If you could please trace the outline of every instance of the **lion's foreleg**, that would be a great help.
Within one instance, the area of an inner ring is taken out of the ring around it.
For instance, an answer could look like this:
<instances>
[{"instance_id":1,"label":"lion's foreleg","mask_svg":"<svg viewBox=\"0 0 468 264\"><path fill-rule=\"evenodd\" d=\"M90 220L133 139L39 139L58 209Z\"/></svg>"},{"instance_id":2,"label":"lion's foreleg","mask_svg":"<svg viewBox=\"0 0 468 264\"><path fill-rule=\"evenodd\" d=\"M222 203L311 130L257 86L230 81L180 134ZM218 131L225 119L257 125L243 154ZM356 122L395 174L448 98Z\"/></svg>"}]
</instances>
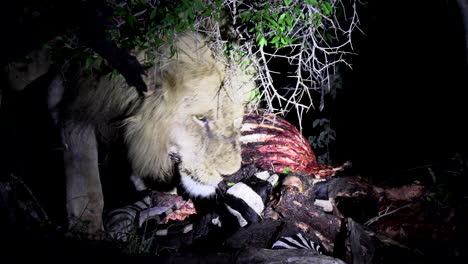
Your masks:
<instances>
[{"instance_id":1,"label":"lion's foreleg","mask_svg":"<svg viewBox=\"0 0 468 264\"><path fill-rule=\"evenodd\" d=\"M64 152L64 161L66 180L66 187L67 211L69 219L70 228L76 229L91 234L96 233L102 229L103 197L99 175L98 166L97 142L93 126L69 121L64 124L62 128L62 136L66 148Z\"/></svg>"},{"instance_id":2,"label":"lion's foreleg","mask_svg":"<svg viewBox=\"0 0 468 264\"><path fill-rule=\"evenodd\" d=\"M48 87L47 98L47 104L50 116L56 126L59 124L59 119L60 103L62 102L65 91L64 81L61 75L60 74L56 74L52 80Z\"/></svg>"}]
</instances>

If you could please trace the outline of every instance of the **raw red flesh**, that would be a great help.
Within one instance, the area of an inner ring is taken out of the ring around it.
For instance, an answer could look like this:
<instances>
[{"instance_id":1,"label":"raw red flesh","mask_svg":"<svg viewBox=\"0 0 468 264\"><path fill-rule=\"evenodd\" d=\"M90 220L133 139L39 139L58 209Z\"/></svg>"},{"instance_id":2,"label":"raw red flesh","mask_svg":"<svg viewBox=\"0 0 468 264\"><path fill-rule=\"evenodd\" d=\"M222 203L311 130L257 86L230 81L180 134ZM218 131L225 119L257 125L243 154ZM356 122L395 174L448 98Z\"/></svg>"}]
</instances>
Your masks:
<instances>
[{"instance_id":1,"label":"raw red flesh","mask_svg":"<svg viewBox=\"0 0 468 264\"><path fill-rule=\"evenodd\" d=\"M182 221L189 217L189 216L193 214L197 214L195 207L191 199L187 200L189 201L184 201L182 205L178 209L166 216L162 223L165 224L171 221Z\"/></svg>"},{"instance_id":2,"label":"raw red flesh","mask_svg":"<svg viewBox=\"0 0 468 264\"><path fill-rule=\"evenodd\" d=\"M290 171L305 174L312 174L319 178L329 177L334 175L337 169L331 166L318 164L314 153L308 142L305 138L297 129L297 128L280 117L260 110L254 113L248 114L244 116L244 121L241 130L242 135L241 139L243 164L254 164L262 169L280 173L284 172L287 167Z\"/></svg>"}]
</instances>

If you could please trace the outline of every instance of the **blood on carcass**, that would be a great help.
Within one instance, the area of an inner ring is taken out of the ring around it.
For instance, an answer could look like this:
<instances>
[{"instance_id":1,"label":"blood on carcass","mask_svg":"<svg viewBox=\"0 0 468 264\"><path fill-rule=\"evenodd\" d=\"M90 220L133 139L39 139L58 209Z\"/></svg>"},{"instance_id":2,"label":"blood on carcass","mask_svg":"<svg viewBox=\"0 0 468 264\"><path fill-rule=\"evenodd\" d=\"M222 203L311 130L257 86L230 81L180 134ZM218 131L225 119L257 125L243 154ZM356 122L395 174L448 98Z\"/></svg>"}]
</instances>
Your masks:
<instances>
[{"instance_id":1,"label":"blood on carcass","mask_svg":"<svg viewBox=\"0 0 468 264\"><path fill-rule=\"evenodd\" d=\"M312 174L318 178L325 178L333 176L338 169L332 166L318 164L316 157L309 143L296 127L277 115L261 110L245 115L241 130L242 158L244 165L253 164L262 169L274 172L281 173L286 171L304 174Z\"/></svg>"}]
</instances>

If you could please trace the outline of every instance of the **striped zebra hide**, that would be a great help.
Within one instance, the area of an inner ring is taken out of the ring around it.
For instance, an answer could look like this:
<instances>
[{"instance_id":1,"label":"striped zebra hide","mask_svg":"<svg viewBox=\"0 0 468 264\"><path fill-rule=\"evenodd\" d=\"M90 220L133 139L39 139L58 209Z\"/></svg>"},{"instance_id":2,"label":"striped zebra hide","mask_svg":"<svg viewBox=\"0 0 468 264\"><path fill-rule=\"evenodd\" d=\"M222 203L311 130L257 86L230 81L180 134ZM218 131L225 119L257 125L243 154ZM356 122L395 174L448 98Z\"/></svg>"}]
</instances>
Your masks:
<instances>
[{"instance_id":1,"label":"striped zebra hide","mask_svg":"<svg viewBox=\"0 0 468 264\"><path fill-rule=\"evenodd\" d=\"M107 233L111 238L123 241L128 241L129 236L139 233L150 233L156 236L167 236L187 233L197 228L197 233L208 233L211 228L222 228L226 230L231 230L261 221L263 212L265 208L265 204L270 200L272 191L279 178L276 174L270 175L270 173L263 171L247 177L229 187L225 186L223 192L220 191L217 199L219 200L218 207L222 207L225 209L217 208L212 208L213 216L208 226L203 227L197 222L183 221L189 216L197 213L191 200L186 201L180 196L162 193L153 191L142 199L129 205L111 211L106 215L105 222L105 229ZM224 212L221 217L216 211ZM254 171L248 171L249 176ZM226 222L226 217L229 218Z\"/></svg>"},{"instance_id":2,"label":"striped zebra hide","mask_svg":"<svg viewBox=\"0 0 468 264\"><path fill-rule=\"evenodd\" d=\"M320 244L316 243L311 240L307 238L301 233L298 233L290 237L282 237L278 240L272 245L272 249L309 249L314 251L320 254L324 254L322 248Z\"/></svg>"},{"instance_id":3,"label":"striped zebra hide","mask_svg":"<svg viewBox=\"0 0 468 264\"><path fill-rule=\"evenodd\" d=\"M130 235L135 235L138 231L145 230L157 236L165 236L174 233L186 233L192 230L193 226L189 223L183 226L179 225L170 226L166 225L169 221L184 221L189 215L196 214L194 206L191 200L186 201L180 196L153 191L142 199L134 203L111 211L106 215L104 223L106 232L111 238L123 241L127 241Z\"/></svg>"},{"instance_id":4,"label":"striped zebra hide","mask_svg":"<svg viewBox=\"0 0 468 264\"><path fill-rule=\"evenodd\" d=\"M274 188L280 177L276 174L271 175L266 171L256 173L252 176L243 180L235 184L227 190L223 198L223 201L229 213L236 218L240 227L244 227L251 223L256 223L261 221L263 212L265 208L265 204L270 200L270 196Z\"/></svg>"}]
</instances>

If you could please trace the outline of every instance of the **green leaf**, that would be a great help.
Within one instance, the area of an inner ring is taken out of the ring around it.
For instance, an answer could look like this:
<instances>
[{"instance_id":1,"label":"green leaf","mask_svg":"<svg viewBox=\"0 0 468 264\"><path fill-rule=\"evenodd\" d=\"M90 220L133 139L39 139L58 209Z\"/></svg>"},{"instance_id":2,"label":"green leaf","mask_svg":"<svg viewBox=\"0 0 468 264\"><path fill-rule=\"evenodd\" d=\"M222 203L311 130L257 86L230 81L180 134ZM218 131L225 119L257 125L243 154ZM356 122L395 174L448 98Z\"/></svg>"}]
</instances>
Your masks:
<instances>
[{"instance_id":1,"label":"green leaf","mask_svg":"<svg viewBox=\"0 0 468 264\"><path fill-rule=\"evenodd\" d=\"M152 20L156 17L157 11L156 7L155 10L154 8L150 15L150 19Z\"/></svg>"},{"instance_id":2,"label":"green leaf","mask_svg":"<svg viewBox=\"0 0 468 264\"><path fill-rule=\"evenodd\" d=\"M240 51L235 52L240 56L245 56L248 54L246 52Z\"/></svg>"},{"instance_id":3,"label":"green leaf","mask_svg":"<svg viewBox=\"0 0 468 264\"><path fill-rule=\"evenodd\" d=\"M96 68L100 68L103 62L103 60L101 56L98 56L95 62L96 66Z\"/></svg>"},{"instance_id":4,"label":"green leaf","mask_svg":"<svg viewBox=\"0 0 468 264\"><path fill-rule=\"evenodd\" d=\"M329 15L333 13L333 8L329 2L325 2L321 3L322 10L325 15Z\"/></svg>"},{"instance_id":5,"label":"green leaf","mask_svg":"<svg viewBox=\"0 0 468 264\"><path fill-rule=\"evenodd\" d=\"M283 171L284 174L288 174L291 170L291 168L289 167L285 167Z\"/></svg>"},{"instance_id":6,"label":"green leaf","mask_svg":"<svg viewBox=\"0 0 468 264\"><path fill-rule=\"evenodd\" d=\"M263 35L262 34L262 33L257 31L255 34L256 36L256 41L259 42L259 41Z\"/></svg>"},{"instance_id":7,"label":"green leaf","mask_svg":"<svg viewBox=\"0 0 468 264\"><path fill-rule=\"evenodd\" d=\"M284 0L285 5L288 6L294 1L292 0Z\"/></svg>"},{"instance_id":8,"label":"green leaf","mask_svg":"<svg viewBox=\"0 0 468 264\"><path fill-rule=\"evenodd\" d=\"M325 118L321 118L323 119L320 119L320 125L323 125L321 126L329 124L331 122L327 119Z\"/></svg>"},{"instance_id":9,"label":"green leaf","mask_svg":"<svg viewBox=\"0 0 468 264\"><path fill-rule=\"evenodd\" d=\"M288 13L285 18L285 20L288 26L292 26L292 23L290 14Z\"/></svg>"},{"instance_id":10,"label":"green leaf","mask_svg":"<svg viewBox=\"0 0 468 264\"><path fill-rule=\"evenodd\" d=\"M87 57L85 61L85 68L89 68L92 64L93 62L93 58L91 57Z\"/></svg>"},{"instance_id":11,"label":"green leaf","mask_svg":"<svg viewBox=\"0 0 468 264\"><path fill-rule=\"evenodd\" d=\"M137 20L135 16L131 15L130 14L127 18L127 21L130 27L133 28L134 28L134 27L137 22Z\"/></svg>"},{"instance_id":12,"label":"green leaf","mask_svg":"<svg viewBox=\"0 0 468 264\"><path fill-rule=\"evenodd\" d=\"M273 30L277 30L275 29L279 26L278 23L269 17L267 16L263 17L274 26L272 27L271 25L270 28L272 28Z\"/></svg>"},{"instance_id":13,"label":"green leaf","mask_svg":"<svg viewBox=\"0 0 468 264\"><path fill-rule=\"evenodd\" d=\"M292 39L288 37L286 37L284 38L288 45L293 43L295 40L296 39Z\"/></svg>"},{"instance_id":14,"label":"green leaf","mask_svg":"<svg viewBox=\"0 0 468 264\"><path fill-rule=\"evenodd\" d=\"M261 94L260 93L257 89L256 90L252 90L250 93L249 97L249 101L251 101L260 97Z\"/></svg>"},{"instance_id":15,"label":"green leaf","mask_svg":"<svg viewBox=\"0 0 468 264\"><path fill-rule=\"evenodd\" d=\"M280 24L284 24L284 19L286 15L286 13L282 13L284 14L281 14L278 20L278 21Z\"/></svg>"},{"instance_id":16,"label":"green leaf","mask_svg":"<svg viewBox=\"0 0 468 264\"><path fill-rule=\"evenodd\" d=\"M220 19L219 14L216 12L214 12L213 17L214 18L216 22L220 23L221 22Z\"/></svg>"},{"instance_id":17,"label":"green leaf","mask_svg":"<svg viewBox=\"0 0 468 264\"><path fill-rule=\"evenodd\" d=\"M278 16L279 14L276 12L272 12L268 14L275 20L276 22L278 18Z\"/></svg>"},{"instance_id":18,"label":"green leaf","mask_svg":"<svg viewBox=\"0 0 468 264\"><path fill-rule=\"evenodd\" d=\"M301 13L299 8L298 7L294 7L293 9L296 15L299 15Z\"/></svg>"},{"instance_id":19,"label":"green leaf","mask_svg":"<svg viewBox=\"0 0 468 264\"><path fill-rule=\"evenodd\" d=\"M187 27L186 23L182 22L181 22L177 24L175 30L176 28L176 32L180 32L179 33L184 31Z\"/></svg>"},{"instance_id":20,"label":"green leaf","mask_svg":"<svg viewBox=\"0 0 468 264\"><path fill-rule=\"evenodd\" d=\"M243 61L240 66L241 66L242 69L246 69L247 67L250 63L249 61Z\"/></svg>"},{"instance_id":21,"label":"green leaf","mask_svg":"<svg viewBox=\"0 0 468 264\"><path fill-rule=\"evenodd\" d=\"M201 1L200 0L196 0L194 4L195 10L201 10L203 7L203 5Z\"/></svg>"},{"instance_id":22,"label":"green leaf","mask_svg":"<svg viewBox=\"0 0 468 264\"><path fill-rule=\"evenodd\" d=\"M273 44L278 43L281 37L280 36L276 36L269 42Z\"/></svg>"},{"instance_id":23,"label":"green leaf","mask_svg":"<svg viewBox=\"0 0 468 264\"><path fill-rule=\"evenodd\" d=\"M318 124L319 126L320 120L321 119L317 119L313 121L312 126L313 128L317 127Z\"/></svg>"},{"instance_id":24,"label":"green leaf","mask_svg":"<svg viewBox=\"0 0 468 264\"><path fill-rule=\"evenodd\" d=\"M124 6L118 6L120 7L116 7L114 13L115 14L118 16L123 16L127 14L127 12L126 8L122 7Z\"/></svg>"},{"instance_id":25,"label":"green leaf","mask_svg":"<svg viewBox=\"0 0 468 264\"><path fill-rule=\"evenodd\" d=\"M257 13L254 13L253 17L250 19L253 21L257 21L259 17L259 12L255 12Z\"/></svg>"},{"instance_id":26,"label":"green leaf","mask_svg":"<svg viewBox=\"0 0 468 264\"><path fill-rule=\"evenodd\" d=\"M186 13L189 15L187 15L190 20L194 20L195 16L195 13L194 15L193 10L189 9L189 11L188 9Z\"/></svg>"},{"instance_id":27,"label":"green leaf","mask_svg":"<svg viewBox=\"0 0 468 264\"><path fill-rule=\"evenodd\" d=\"M312 15L312 19L313 19L312 23L316 25L320 24L322 19L322 16L319 14L316 13Z\"/></svg>"},{"instance_id":28,"label":"green leaf","mask_svg":"<svg viewBox=\"0 0 468 264\"><path fill-rule=\"evenodd\" d=\"M308 4L316 6L318 5L318 1L316 0L307 0L305 1L307 5Z\"/></svg>"},{"instance_id":29,"label":"green leaf","mask_svg":"<svg viewBox=\"0 0 468 264\"><path fill-rule=\"evenodd\" d=\"M282 44L285 45L287 45L288 44L286 39L283 37L280 38Z\"/></svg>"},{"instance_id":30,"label":"green leaf","mask_svg":"<svg viewBox=\"0 0 468 264\"><path fill-rule=\"evenodd\" d=\"M263 32L263 24L264 23L260 22L255 26L255 29L259 32Z\"/></svg>"},{"instance_id":31,"label":"green leaf","mask_svg":"<svg viewBox=\"0 0 468 264\"><path fill-rule=\"evenodd\" d=\"M240 15L242 22L244 23L248 21L249 21L252 16L251 12L249 11L244 11L246 12L242 12Z\"/></svg>"},{"instance_id":32,"label":"green leaf","mask_svg":"<svg viewBox=\"0 0 468 264\"><path fill-rule=\"evenodd\" d=\"M266 46L268 43L268 42L264 36L262 36L259 41L258 44L260 47Z\"/></svg>"},{"instance_id":33,"label":"green leaf","mask_svg":"<svg viewBox=\"0 0 468 264\"><path fill-rule=\"evenodd\" d=\"M435 183L437 182L437 178L432 168L429 167L428 170L429 173L434 184Z\"/></svg>"},{"instance_id":34,"label":"green leaf","mask_svg":"<svg viewBox=\"0 0 468 264\"><path fill-rule=\"evenodd\" d=\"M201 15L201 16L206 17L210 16L211 15L211 11L208 9L206 9Z\"/></svg>"}]
</instances>

